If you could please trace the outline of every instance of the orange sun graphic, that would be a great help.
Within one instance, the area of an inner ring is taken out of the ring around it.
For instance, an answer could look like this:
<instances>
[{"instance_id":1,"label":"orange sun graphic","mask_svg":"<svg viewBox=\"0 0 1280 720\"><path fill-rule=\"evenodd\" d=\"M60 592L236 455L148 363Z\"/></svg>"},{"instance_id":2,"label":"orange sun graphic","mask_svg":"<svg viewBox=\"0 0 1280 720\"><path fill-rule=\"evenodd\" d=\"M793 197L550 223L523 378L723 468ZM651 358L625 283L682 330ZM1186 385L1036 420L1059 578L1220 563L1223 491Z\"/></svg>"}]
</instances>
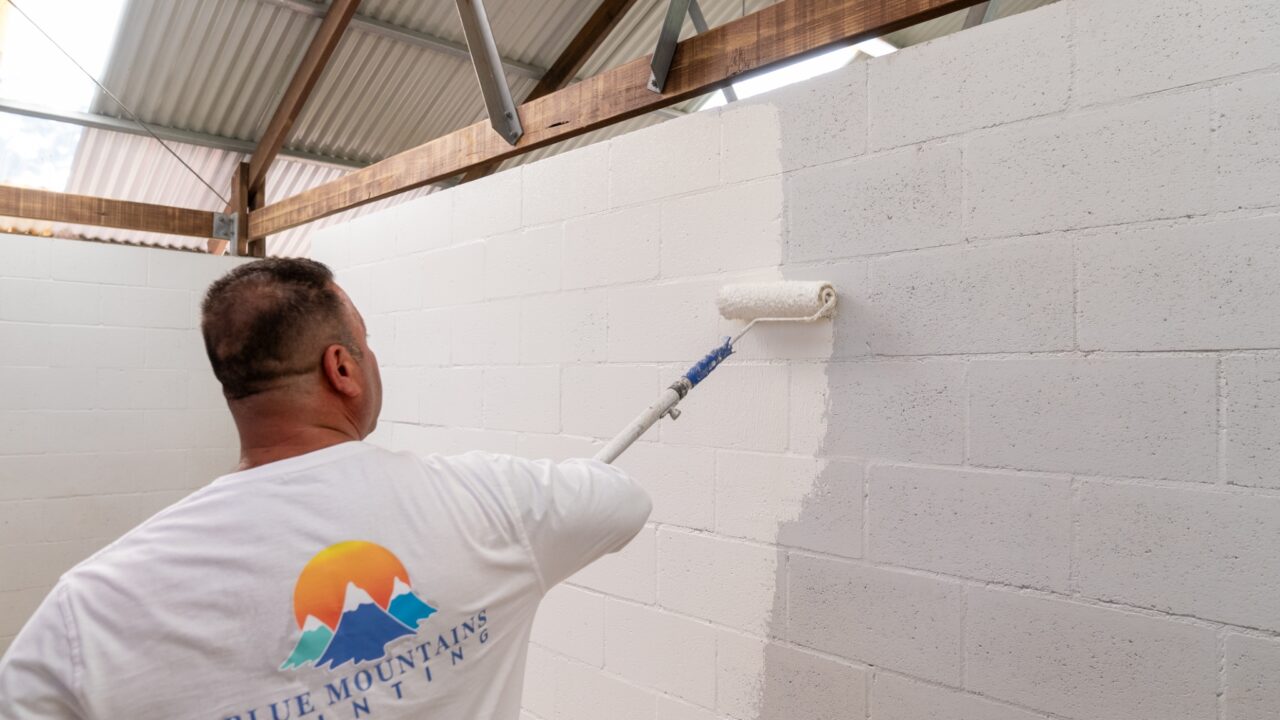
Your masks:
<instances>
[{"instance_id":1,"label":"orange sun graphic","mask_svg":"<svg viewBox=\"0 0 1280 720\"><path fill-rule=\"evenodd\" d=\"M402 563L387 549L374 543L362 541L348 541L333 545L317 553L306 565L299 576L294 593L294 607L296 622L301 629L308 615L312 615L332 629L336 628L342 614L346 585L352 583L364 590L384 609L388 606L396 577L409 584L410 578Z\"/></svg>"}]
</instances>

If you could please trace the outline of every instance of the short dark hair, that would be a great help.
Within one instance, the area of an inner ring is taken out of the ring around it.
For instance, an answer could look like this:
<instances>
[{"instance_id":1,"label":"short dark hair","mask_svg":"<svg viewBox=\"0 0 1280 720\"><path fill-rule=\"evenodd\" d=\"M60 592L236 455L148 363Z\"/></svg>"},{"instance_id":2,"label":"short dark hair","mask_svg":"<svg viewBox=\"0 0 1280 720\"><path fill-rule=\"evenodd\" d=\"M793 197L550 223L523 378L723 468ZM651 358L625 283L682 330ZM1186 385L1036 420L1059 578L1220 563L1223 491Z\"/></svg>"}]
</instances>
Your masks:
<instances>
[{"instance_id":1,"label":"short dark hair","mask_svg":"<svg viewBox=\"0 0 1280 720\"><path fill-rule=\"evenodd\" d=\"M319 368L324 349L335 343L344 345L358 358L360 354L329 267L312 259L271 258L252 262L236 267L211 285L202 302L202 330L207 353L215 375L222 385L224 394L228 399L241 399L266 390L277 380L290 376L306 374Z\"/></svg>"}]
</instances>

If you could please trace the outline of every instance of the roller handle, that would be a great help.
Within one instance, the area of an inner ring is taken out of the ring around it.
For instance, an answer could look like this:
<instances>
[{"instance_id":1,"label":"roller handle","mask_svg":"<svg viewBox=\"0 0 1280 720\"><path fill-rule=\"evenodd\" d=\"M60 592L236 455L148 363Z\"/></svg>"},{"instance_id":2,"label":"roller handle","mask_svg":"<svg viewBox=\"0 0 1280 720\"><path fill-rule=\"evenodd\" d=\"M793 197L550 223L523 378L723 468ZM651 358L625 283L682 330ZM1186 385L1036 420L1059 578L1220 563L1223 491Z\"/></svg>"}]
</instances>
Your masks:
<instances>
[{"instance_id":1,"label":"roller handle","mask_svg":"<svg viewBox=\"0 0 1280 720\"><path fill-rule=\"evenodd\" d=\"M708 376L721 362L733 353L732 341L726 337L724 342L691 367L684 375L661 394L658 399L639 415L594 456L596 460L606 463L611 463L627 449L661 418L669 413L674 420L679 414L673 409L688 393L694 387Z\"/></svg>"},{"instance_id":2,"label":"roller handle","mask_svg":"<svg viewBox=\"0 0 1280 720\"><path fill-rule=\"evenodd\" d=\"M606 463L611 463L662 417L672 411L684 395L677 389L677 385L684 385L684 378L662 393L657 400L638 416L595 455L594 459ZM686 386L684 393L688 391Z\"/></svg>"}]
</instances>

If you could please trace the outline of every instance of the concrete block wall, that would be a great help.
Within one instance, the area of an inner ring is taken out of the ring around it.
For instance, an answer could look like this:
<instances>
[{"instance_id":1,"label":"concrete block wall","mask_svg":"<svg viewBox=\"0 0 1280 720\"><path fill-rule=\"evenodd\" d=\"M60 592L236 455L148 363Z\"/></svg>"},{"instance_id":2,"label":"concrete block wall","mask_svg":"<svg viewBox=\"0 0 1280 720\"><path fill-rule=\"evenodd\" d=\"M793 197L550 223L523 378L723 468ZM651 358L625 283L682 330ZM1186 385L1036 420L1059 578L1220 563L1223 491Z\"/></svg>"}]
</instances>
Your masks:
<instances>
[{"instance_id":1,"label":"concrete block wall","mask_svg":"<svg viewBox=\"0 0 1280 720\"><path fill-rule=\"evenodd\" d=\"M239 443L200 339L198 305L207 285L237 261L200 254L66 240L0 234L0 655L62 573L155 512L234 467Z\"/></svg>"},{"instance_id":2,"label":"concrete block wall","mask_svg":"<svg viewBox=\"0 0 1280 720\"><path fill-rule=\"evenodd\" d=\"M386 442L423 451L490 450L556 458L589 454L731 327L713 309L717 286L736 279L833 279L842 293L839 318L817 326L761 329L684 404L684 417L658 426L620 460L655 496L652 520L631 545L550 592L534 633L525 700L526 718L990 720L1263 720L1280 710L1280 322L1280 5L1254 0L1067 0L718 110L694 115L456 188L319 233L314 246L367 313L386 372Z\"/></svg>"}]
</instances>

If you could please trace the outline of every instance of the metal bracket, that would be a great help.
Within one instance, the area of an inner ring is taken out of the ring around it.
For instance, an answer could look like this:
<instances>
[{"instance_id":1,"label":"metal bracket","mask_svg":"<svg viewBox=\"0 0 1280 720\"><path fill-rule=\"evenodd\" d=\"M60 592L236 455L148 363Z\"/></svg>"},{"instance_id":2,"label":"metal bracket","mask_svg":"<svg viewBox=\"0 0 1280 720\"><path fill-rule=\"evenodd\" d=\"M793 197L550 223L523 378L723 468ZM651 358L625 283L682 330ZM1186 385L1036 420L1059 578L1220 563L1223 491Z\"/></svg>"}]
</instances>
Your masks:
<instances>
[{"instance_id":1,"label":"metal bracket","mask_svg":"<svg viewBox=\"0 0 1280 720\"><path fill-rule=\"evenodd\" d=\"M659 35L658 43L651 60L651 76L648 89L656 93L662 93L668 76L685 17L689 11L691 0L671 0Z\"/></svg>"},{"instance_id":2,"label":"metal bracket","mask_svg":"<svg viewBox=\"0 0 1280 720\"><path fill-rule=\"evenodd\" d=\"M486 14L481 0L456 0L457 6L465 37L485 102L491 125L508 143L514 146L524 134L517 109L512 97Z\"/></svg>"},{"instance_id":3,"label":"metal bracket","mask_svg":"<svg viewBox=\"0 0 1280 720\"><path fill-rule=\"evenodd\" d=\"M705 33L709 28L698 0L671 0L651 62L651 74L648 89L656 93L663 93L678 42L685 16L688 15L697 34ZM732 102L738 99L731 85L722 89L727 102Z\"/></svg>"},{"instance_id":4,"label":"metal bracket","mask_svg":"<svg viewBox=\"0 0 1280 720\"><path fill-rule=\"evenodd\" d=\"M233 251L236 246L238 237L238 214L234 213L224 213L214 212L213 219L211 237L217 239L227 240Z\"/></svg>"},{"instance_id":5,"label":"metal bracket","mask_svg":"<svg viewBox=\"0 0 1280 720\"><path fill-rule=\"evenodd\" d=\"M700 34L707 32L709 28L698 0L690 0L688 11L691 20L697 33ZM727 103L737 102L738 98L732 84L728 84L721 90Z\"/></svg>"},{"instance_id":6,"label":"metal bracket","mask_svg":"<svg viewBox=\"0 0 1280 720\"><path fill-rule=\"evenodd\" d=\"M963 25L965 30L990 21L994 15L994 0L989 0L973 6L968 9Z\"/></svg>"}]
</instances>

